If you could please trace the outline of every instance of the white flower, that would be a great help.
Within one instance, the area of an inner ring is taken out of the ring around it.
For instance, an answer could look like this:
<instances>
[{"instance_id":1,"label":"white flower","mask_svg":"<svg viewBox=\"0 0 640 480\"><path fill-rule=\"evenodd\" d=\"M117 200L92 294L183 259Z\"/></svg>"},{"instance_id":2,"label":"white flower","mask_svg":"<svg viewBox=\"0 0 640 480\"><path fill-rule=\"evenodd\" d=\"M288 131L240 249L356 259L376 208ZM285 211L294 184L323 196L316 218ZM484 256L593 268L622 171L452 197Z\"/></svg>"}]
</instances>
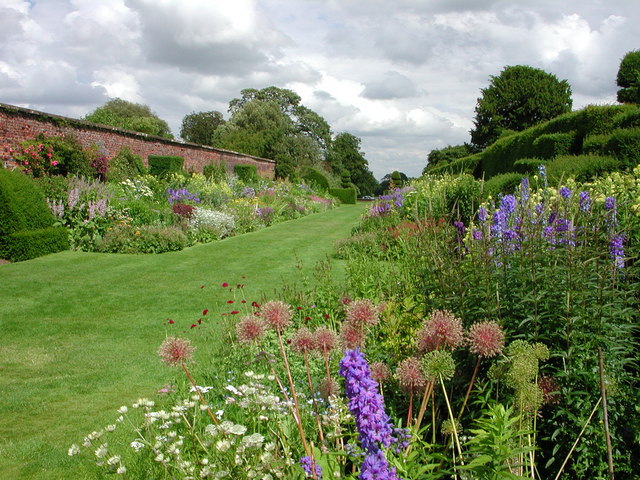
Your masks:
<instances>
[{"instance_id":1,"label":"white flower","mask_svg":"<svg viewBox=\"0 0 640 480\"><path fill-rule=\"evenodd\" d=\"M247 431L247 427L239 424L235 424L228 429L229 433L236 435L242 435Z\"/></svg>"},{"instance_id":2,"label":"white flower","mask_svg":"<svg viewBox=\"0 0 640 480\"><path fill-rule=\"evenodd\" d=\"M227 440L219 440L216 444L216 449L221 452L226 452L231 447L231 443Z\"/></svg>"},{"instance_id":3,"label":"white flower","mask_svg":"<svg viewBox=\"0 0 640 480\"><path fill-rule=\"evenodd\" d=\"M217 410L215 414L219 420L220 419L221 419L224 413L224 410L220 409L221 410Z\"/></svg>"},{"instance_id":4,"label":"white flower","mask_svg":"<svg viewBox=\"0 0 640 480\"><path fill-rule=\"evenodd\" d=\"M78 445L74 444L72 444L70 448L68 450L68 454L69 456L73 456L79 454L80 452Z\"/></svg>"},{"instance_id":5,"label":"white flower","mask_svg":"<svg viewBox=\"0 0 640 480\"><path fill-rule=\"evenodd\" d=\"M121 465L117 468L116 473L122 475L126 473L126 469L125 466Z\"/></svg>"},{"instance_id":6,"label":"white flower","mask_svg":"<svg viewBox=\"0 0 640 480\"><path fill-rule=\"evenodd\" d=\"M107 449L107 445L106 443L99 445L98 449L96 449L94 453L97 458L102 458L106 456L108 452Z\"/></svg>"},{"instance_id":7,"label":"white flower","mask_svg":"<svg viewBox=\"0 0 640 480\"><path fill-rule=\"evenodd\" d=\"M118 409L118 413L123 414L127 413L128 411L128 407L126 406L122 406Z\"/></svg>"},{"instance_id":8,"label":"white flower","mask_svg":"<svg viewBox=\"0 0 640 480\"><path fill-rule=\"evenodd\" d=\"M111 457L107 460L107 464L111 465L115 465L119 463L120 463L120 456L116 455Z\"/></svg>"},{"instance_id":9,"label":"white flower","mask_svg":"<svg viewBox=\"0 0 640 480\"><path fill-rule=\"evenodd\" d=\"M132 448L137 452L139 452L145 446L144 443L140 442L136 440L137 441L132 441L130 444L131 448Z\"/></svg>"}]
</instances>

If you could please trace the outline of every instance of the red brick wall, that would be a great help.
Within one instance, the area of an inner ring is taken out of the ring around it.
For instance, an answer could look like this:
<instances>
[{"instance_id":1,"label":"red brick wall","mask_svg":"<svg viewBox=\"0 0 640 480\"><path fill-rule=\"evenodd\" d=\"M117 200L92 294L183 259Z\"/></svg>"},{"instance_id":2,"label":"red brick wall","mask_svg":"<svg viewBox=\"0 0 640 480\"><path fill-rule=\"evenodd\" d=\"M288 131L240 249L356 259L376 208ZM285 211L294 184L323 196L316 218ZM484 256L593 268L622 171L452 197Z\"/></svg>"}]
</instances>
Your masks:
<instances>
[{"instance_id":1,"label":"red brick wall","mask_svg":"<svg viewBox=\"0 0 640 480\"><path fill-rule=\"evenodd\" d=\"M132 152L142 157L145 164L149 155L183 156L186 170L201 172L204 166L213 162L218 164L223 161L231 172L235 164L254 164L260 175L269 178L274 177L275 161L189 143L169 140L159 137L114 128L74 119L26 109L0 103L0 158L9 165L13 164L10 149L18 146L21 141L33 139L40 133L50 136L62 134L73 134L85 148L96 144L109 159L115 156L122 147L129 147Z\"/></svg>"}]
</instances>

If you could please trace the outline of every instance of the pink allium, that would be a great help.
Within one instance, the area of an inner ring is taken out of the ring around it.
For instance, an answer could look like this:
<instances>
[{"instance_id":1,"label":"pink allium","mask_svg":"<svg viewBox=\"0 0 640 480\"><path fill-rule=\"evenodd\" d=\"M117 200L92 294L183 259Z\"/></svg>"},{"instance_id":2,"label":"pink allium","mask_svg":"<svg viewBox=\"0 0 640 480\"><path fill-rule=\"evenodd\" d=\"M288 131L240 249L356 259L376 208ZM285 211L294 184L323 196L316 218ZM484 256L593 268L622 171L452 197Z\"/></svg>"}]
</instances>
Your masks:
<instances>
[{"instance_id":1,"label":"pink allium","mask_svg":"<svg viewBox=\"0 0 640 480\"><path fill-rule=\"evenodd\" d=\"M287 304L281 301L269 301L263 305L261 310L264 320L268 326L280 332L290 325L293 314L291 307Z\"/></svg>"},{"instance_id":2,"label":"pink allium","mask_svg":"<svg viewBox=\"0 0 640 480\"><path fill-rule=\"evenodd\" d=\"M316 346L315 337L312 331L305 327L304 327L297 330L293 336L291 344L292 349L296 352L300 354L305 354L315 350Z\"/></svg>"},{"instance_id":3,"label":"pink allium","mask_svg":"<svg viewBox=\"0 0 640 480\"><path fill-rule=\"evenodd\" d=\"M345 306L349 305L352 301L352 299L348 296L344 296L340 298L340 303Z\"/></svg>"},{"instance_id":4,"label":"pink allium","mask_svg":"<svg viewBox=\"0 0 640 480\"><path fill-rule=\"evenodd\" d=\"M365 332L362 326L352 322L346 321L342 323L340 333L340 342L343 349L348 350L354 349L358 347L362 348L365 340Z\"/></svg>"},{"instance_id":5,"label":"pink allium","mask_svg":"<svg viewBox=\"0 0 640 480\"><path fill-rule=\"evenodd\" d=\"M543 400L544 404L558 404L560 401L560 388L558 384L552 376L542 375L538 381L538 385L542 392L543 396Z\"/></svg>"},{"instance_id":6,"label":"pink allium","mask_svg":"<svg viewBox=\"0 0 640 480\"><path fill-rule=\"evenodd\" d=\"M391 376L391 373L389 368L385 363L381 361L377 361L370 364L370 370L372 379L380 384L388 381Z\"/></svg>"},{"instance_id":7,"label":"pink allium","mask_svg":"<svg viewBox=\"0 0 640 480\"><path fill-rule=\"evenodd\" d=\"M461 320L446 310L435 310L424 323L422 328L418 333L418 350L421 352L427 352L442 348L453 350L462 344L464 340L464 332Z\"/></svg>"},{"instance_id":8,"label":"pink allium","mask_svg":"<svg viewBox=\"0 0 640 480\"><path fill-rule=\"evenodd\" d=\"M470 351L480 357L493 357L501 353L504 347L505 339L505 335L503 329L494 321L486 321L472 325L467 336L467 341L470 347Z\"/></svg>"},{"instance_id":9,"label":"pink allium","mask_svg":"<svg viewBox=\"0 0 640 480\"><path fill-rule=\"evenodd\" d=\"M264 336L265 328L263 321L259 318L252 315L246 315L240 319L240 320L236 325L236 332L238 340L242 343L251 343L259 341Z\"/></svg>"},{"instance_id":10,"label":"pink allium","mask_svg":"<svg viewBox=\"0 0 640 480\"><path fill-rule=\"evenodd\" d=\"M396 375L401 387L407 390L411 390L424 387L427 380L422 373L420 367L420 361L414 357L409 357L401 362L396 369Z\"/></svg>"},{"instance_id":11,"label":"pink allium","mask_svg":"<svg viewBox=\"0 0 640 480\"><path fill-rule=\"evenodd\" d=\"M170 366L178 366L184 363L191 361L195 347L192 346L190 341L186 339L175 337L167 337L160 346L157 352L163 362Z\"/></svg>"},{"instance_id":12,"label":"pink allium","mask_svg":"<svg viewBox=\"0 0 640 480\"><path fill-rule=\"evenodd\" d=\"M335 348L336 348L338 342L338 338L335 332L325 327L319 327L315 332L315 341L316 347L319 351L323 352L324 351L329 352Z\"/></svg>"},{"instance_id":13,"label":"pink allium","mask_svg":"<svg viewBox=\"0 0 640 480\"><path fill-rule=\"evenodd\" d=\"M379 310L370 299L359 299L353 301L346 306L346 317L347 321L357 323L360 325L375 325L379 319Z\"/></svg>"}]
</instances>

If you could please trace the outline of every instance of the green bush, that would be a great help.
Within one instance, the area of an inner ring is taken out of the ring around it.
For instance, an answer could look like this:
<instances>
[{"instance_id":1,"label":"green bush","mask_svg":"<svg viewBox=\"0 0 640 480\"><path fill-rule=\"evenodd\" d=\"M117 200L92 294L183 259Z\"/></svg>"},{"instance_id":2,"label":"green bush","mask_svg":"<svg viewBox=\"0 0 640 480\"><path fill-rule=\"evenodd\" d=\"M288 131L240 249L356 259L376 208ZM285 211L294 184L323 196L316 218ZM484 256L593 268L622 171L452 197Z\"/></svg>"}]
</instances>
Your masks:
<instances>
[{"instance_id":1,"label":"green bush","mask_svg":"<svg viewBox=\"0 0 640 480\"><path fill-rule=\"evenodd\" d=\"M254 165L238 164L233 166L233 171L243 183L248 184L256 183L259 179L256 166Z\"/></svg>"},{"instance_id":2,"label":"green bush","mask_svg":"<svg viewBox=\"0 0 640 480\"><path fill-rule=\"evenodd\" d=\"M446 183L444 190L446 201L446 208L456 219L465 220L471 217L475 212L481 200L481 185L472 175L464 174L455 177L453 181Z\"/></svg>"},{"instance_id":3,"label":"green bush","mask_svg":"<svg viewBox=\"0 0 640 480\"><path fill-rule=\"evenodd\" d=\"M536 158L526 158L518 160L514 163L514 169L516 173L520 173L524 175L531 174L537 174L539 165L543 165L547 163L546 161Z\"/></svg>"},{"instance_id":4,"label":"green bush","mask_svg":"<svg viewBox=\"0 0 640 480\"><path fill-rule=\"evenodd\" d=\"M519 173L507 173L503 174L497 175L484 182L484 189L483 193L485 197L496 197L500 194L512 194L521 182L524 176Z\"/></svg>"},{"instance_id":5,"label":"green bush","mask_svg":"<svg viewBox=\"0 0 640 480\"><path fill-rule=\"evenodd\" d=\"M316 169L311 167L304 168L304 171L302 177L303 180L309 183L314 185L322 190L327 191L329 190L330 186L329 180L323 173Z\"/></svg>"},{"instance_id":6,"label":"green bush","mask_svg":"<svg viewBox=\"0 0 640 480\"><path fill-rule=\"evenodd\" d=\"M329 194L339 200L344 204L356 204L357 198L357 192L355 188L329 188Z\"/></svg>"},{"instance_id":7,"label":"green bush","mask_svg":"<svg viewBox=\"0 0 640 480\"><path fill-rule=\"evenodd\" d=\"M162 156L150 155L148 158L149 173L155 176L160 177L168 176L173 173L178 173L182 170L184 162L184 158L179 156Z\"/></svg>"},{"instance_id":8,"label":"green bush","mask_svg":"<svg viewBox=\"0 0 640 480\"><path fill-rule=\"evenodd\" d=\"M561 155L565 155L570 153L575 139L575 133L557 133L553 134L545 134L538 137L533 141L534 156L544 159L551 159Z\"/></svg>"},{"instance_id":9,"label":"green bush","mask_svg":"<svg viewBox=\"0 0 640 480\"><path fill-rule=\"evenodd\" d=\"M142 227L122 226L113 229L105 234L97 247L97 251L105 253L127 253L132 254L155 253L162 253L181 250L187 246L187 238L180 228L172 227L140 226Z\"/></svg>"},{"instance_id":10,"label":"green bush","mask_svg":"<svg viewBox=\"0 0 640 480\"><path fill-rule=\"evenodd\" d=\"M171 224L173 219L173 213L168 205L160 205L145 198L130 198L120 204L118 208L131 218L131 224L135 226L146 225L164 225Z\"/></svg>"},{"instance_id":11,"label":"green bush","mask_svg":"<svg viewBox=\"0 0 640 480\"><path fill-rule=\"evenodd\" d=\"M97 172L91 165L90 155L85 151L75 136L71 135L47 137L43 134L38 134L35 139L23 141L20 146L14 154L15 161L22 166L26 172L35 177L39 177L47 175L63 175L94 176Z\"/></svg>"},{"instance_id":12,"label":"green bush","mask_svg":"<svg viewBox=\"0 0 640 480\"><path fill-rule=\"evenodd\" d=\"M558 157L546 165L547 173L550 182L554 184L562 179L571 177L580 182L588 181L595 177L620 169L620 163L616 158L608 156L586 155L582 155L576 156L568 155Z\"/></svg>"},{"instance_id":13,"label":"green bush","mask_svg":"<svg viewBox=\"0 0 640 480\"><path fill-rule=\"evenodd\" d=\"M124 147L110 160L107 172L107 179L111 181L119 182L128 178L132 178L146 173L146 170L140 156L133 154L128 147Z\"/></svg>"},{"instance_id":14,"label":"green bush","mask_svg":"<svg viewBox=\"0 0 640 480\"><path fill-rule=\"evenodd\" d=\"M440 166L438 166L428 171L428 175L436 175L451 174L455 175L460 174L472 174L478 166L480 159L480 154L475 154L469 156L456 159L447 164Z\"/></svg>"},{"instance_id":15,"label":"green bush","mask_svg":"<svg viewBox=\"0 0 640 480\"><path fill-rule=\"evenodd\" d=\"M350 174L348 170L343 170L341 174L341 188L351 188L352 186L351 178Z\"/></svg>"},{"instance_id":16,"label":"green bush","mask_svg":"<svg viewBox=\"0 0 640 480\"><path fill-rule=\"evenodd\" d=\"M634 166L640 164L640 127L636 127L629 129L619 129L613 132L610 137L605 146L605 153L616 157L623 166Z\"/></svg>"},{"instance_id":17,"label":"green bush","mask_svg":"<svg viewBox=\"0 0 640 480\"><path fill-rule=\"evenodd\" d=\"M24 230L7 235L0 235L0 258L7 259L13 262L28 260L44 255L58 252L69 249L69 239L67 228L55 226L46 228L33 230Z\"/></svg>"},{"instance_id":18,"label":"green bush","mask_svg":"<svg viewBox=\"0 0 640 480\"><path fill-rule=\"evenodd\" d=\"M209 180L216 182L220 182L226 180L227 170L226 166L224 162L218 163L211 163L203 167L203 175Z\"/></svg>"},{"instance_id":19,"label":"green bush","mask_svg":"<svg viewBox=\"0 0 640 480\"><path fill-rule=\"evenodd\" d=\"M613 118L613 123L616 128L627 128L640 127L640 107L635 106L632 109L630 105L628 109L620 113Z\"/></svg>"},{"instance_id":20,"label":"green bush","mask_svg":"<svg viewBox=\"0 0 640 480\"><path fill-rule=\"evenodd\" d=\"M589 135L584 139L582 147L582 153L590 155L597 155L604 154L606 145L609 140L611 136L610 134L596 134L592 135Z\"/></svg>"}]
</instances>

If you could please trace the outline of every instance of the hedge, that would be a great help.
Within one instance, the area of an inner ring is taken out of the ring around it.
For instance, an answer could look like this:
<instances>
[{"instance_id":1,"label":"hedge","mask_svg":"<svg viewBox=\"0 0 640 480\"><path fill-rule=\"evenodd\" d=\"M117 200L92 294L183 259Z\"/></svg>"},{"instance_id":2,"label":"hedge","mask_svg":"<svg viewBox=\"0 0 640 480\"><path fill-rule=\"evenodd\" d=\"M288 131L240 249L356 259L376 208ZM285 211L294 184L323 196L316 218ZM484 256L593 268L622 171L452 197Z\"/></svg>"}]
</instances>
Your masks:
<instances>
[{"instance_id":1,"label":"hedge","mask_svg":"<svg viewBox=\"0 0 640 480\"><path fill-rule=\"evenodd\" d=\"M184 163L184 158L180 156L164 156L150 155L148 158L149 173L155 176L161 177L166 176L172 173L178 173L182 170Z\"/></svg>"},{"instance_id":2,"label":"hedge","mask_svg":"<svg viewBox=\"0 0 640 480\"><path fill-rule=\"evenodd\" d=\"M25 230L6 235L0 236L0 258L7 259L13 262L28 260L44 255L58 252L69 249L69 241L67 228L61 227L48 227L48 228L33 230Z\"/></svg>"},{"instance_id":3,"label":"hedge","mask_svg":"<svg viewBox=\"0 0 640 480\"><path fill-rule=\"evenodd\" d=\"M211 163L203 167L203 174L206 178L215 182L219 182L225 180L227 174L227 170L226 165L223 161L219 163Z\"/></svg>"},{"instance_id":4,"label":"hedge","mask_svg":"<svg viewBox=\"0 0 640 480\"><path fill-rule=\"evenodd\" d=\"M480 152L469 156L456 159L446 164L437 166L425 172L429 175L462 174L473 174L479 163L481 156Z\"/></svg>"},{"instance_id":5,"label":"hedge","mask_svg":"<svg viewBox=\"0 0 640 480\"><path fill-rule=\"evenodd\" d=\"M580 182L587 181L597 176L605 174L620 169L622 163L617 159L611 156L593 155L580 155L578 156L568 155L566 156L561 156L546 164L546 170L549 181L553 184L564 178L571 177Z\"/></svg>"},{"instance_id":6,"label":"hedge","mask_svg":"<svg viewBox=\"0 0 640 480\"><path fill-rule=\"evenodd\" d=\"M302 179L309 183L315 184L319 188L323 190L328 191L330 187L329 181L327 177L317 169L311 167L307 167L303 172Z\"/></svg>"},{"instance_id":7,"label":"hedge","mask_svg":"<svg viewBox=\"0 0 640 480\"><path fill-rule=\"evenodd\" d=\"M344 204L356 204L357 197L357 193L355 188L329 188L329 194L339 200Z\"/></svg>"},{"instance_id":8,"label":"hedge","mask_svg":"<svg viewBox=\"0 0 640 480\"><path fill-rule=\"evenodd\" d=\"M604 153L615 156L623 166L635 166L640 164L640 127L628 129L619 129L613 132L609 138L604 148Z\"/></svg>"},{"instance_id":9,"label":"hedge","mask_svg":"<svg viewBox=\"0 0 640 480\"><path fill-rule=\"evenodd\" d=\"M571 153L576 135L574 131L569 133L563 133L545 134L541 135L534 140L533 143L534 156L544 159L551 159L561 155L565 155Z\"/></svg>"},{"instance_id":10,"label":"hedge","mask_svg":"<svg viewBox=\"0 0 640 480\"><path fill-rule=\"evenodd\" d=\"M501 194L510 194L514 192L516 188L521 182L524 175L517 173L505 173L493 177L485 182L484 185L483 195L485 198L490 196L494 198Z\"/></svg>"},{"instance_id":11,"label":"hedge","mask_svg":"<svg viewBox=\"0 0 640 480\"><path fill-rule=\"evenodd\" d=\"M256 165L238 164L233 167L233 172L237 175L240 180L246 184L255 183L259 180Z\"/></svg>"},{"instance_id":12,"label":"hedge","mask_svg":"<svg viewBox=\"0 0 640 480\"><path fill-rule=\"evenodd\" d=\"M526 158L518 160L514 163L514 169L516 173L527 174L533 175L538 173L538 167L547 163L546 161L536 158Z\"/></svg>"}]
</instances>

